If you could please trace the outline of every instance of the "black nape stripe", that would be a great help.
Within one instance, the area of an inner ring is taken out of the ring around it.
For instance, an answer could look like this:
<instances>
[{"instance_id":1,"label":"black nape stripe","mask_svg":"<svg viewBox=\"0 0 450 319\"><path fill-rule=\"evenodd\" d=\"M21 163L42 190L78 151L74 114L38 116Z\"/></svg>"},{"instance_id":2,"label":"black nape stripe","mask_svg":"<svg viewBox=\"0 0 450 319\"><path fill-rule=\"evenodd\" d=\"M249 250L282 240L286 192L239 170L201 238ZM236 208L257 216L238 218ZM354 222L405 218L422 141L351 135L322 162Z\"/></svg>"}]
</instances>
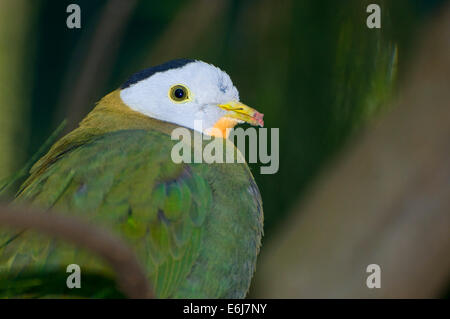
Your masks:
<instances>
[{"instance_id":1,"label":"black nape stripe","mask_svg":"<svg viewBox=\"0 0 450 319\"><path fill-rule=\"evenodd\" d=\"M185 65L196 61L192 59L175 59L156 66L145 69L134 74L122 84L120 88L124 89L138 82L151 76L156 73L178 68L185 66Z\"/></svg>"}]
</instances>

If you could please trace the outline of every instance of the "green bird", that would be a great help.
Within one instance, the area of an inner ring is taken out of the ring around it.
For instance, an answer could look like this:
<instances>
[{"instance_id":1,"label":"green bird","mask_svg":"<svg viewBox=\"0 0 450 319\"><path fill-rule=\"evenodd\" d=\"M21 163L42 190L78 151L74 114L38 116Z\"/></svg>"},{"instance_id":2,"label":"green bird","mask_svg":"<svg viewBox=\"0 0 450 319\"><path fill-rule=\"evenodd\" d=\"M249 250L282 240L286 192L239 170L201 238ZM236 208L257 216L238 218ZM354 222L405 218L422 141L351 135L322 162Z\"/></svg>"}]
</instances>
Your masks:
<instances>
[{"instance_id":1,"label":"green bird","mask_svg":"<svg viewBox=\"0 0 450 319\"><path fill-rule=\"evenodd\" d=\"M95 225L100 225L116 233L132 247L144 269L157 297L162 298L242 298L246 296L254 271L263 231L263 211L259 190L246 163L175 163L171 156L172 147L180 141L171 140L171 131L181 127L231 143L227 138L229 129L242 122L263 126L262 114L240 102L238 91L227 74L213 65L197 60L179 59L146 69L131 76L121 87L102 98L76 129L56 142L45 156L35 163L16 196L15 203L27 203L35 207L82 218ZM113 274L108 265L91 253L68 243L26 230L19 232L0 228L0 276L9 275L11 288L15 279L32 270L49 274L70 264L80 265L82 287L90 286L85 273ZM24 296L37 297L44 295L41 281L31 281L24 285L37 285L33 293L28 292ZM57 283L67 293L65 278ZM201 132L196 125L196 121L202 121ZM103 296L95 291L89 296Z\"/></svg>"}]
</instances>

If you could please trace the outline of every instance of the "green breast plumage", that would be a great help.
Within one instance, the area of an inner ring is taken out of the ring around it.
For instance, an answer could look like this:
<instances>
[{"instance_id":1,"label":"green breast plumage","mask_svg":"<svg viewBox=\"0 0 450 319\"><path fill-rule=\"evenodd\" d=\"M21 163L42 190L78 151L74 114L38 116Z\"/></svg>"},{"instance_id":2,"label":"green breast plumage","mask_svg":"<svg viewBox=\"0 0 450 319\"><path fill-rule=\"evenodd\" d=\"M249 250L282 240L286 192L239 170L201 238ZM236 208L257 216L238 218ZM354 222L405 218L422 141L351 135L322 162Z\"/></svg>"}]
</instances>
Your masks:
<instances>
[{"instance_id":1,"label":"green breast plumage","mask_svg":"<svg viewBox=\"0 0 450 319\"><path fill-rule=\"evenodd\" d=\"M243 298L247 292L254 270L261 239L263 218L259 191L246 164L175 164L170 157L171 149L176 141L171 141L164 124L149 121L132 113L127 113L133 124L116 127L111 123L108 129L99 130L95 120L109 117L111 121L123 111L120 107L109 108L104 100L78 129L64 138L33 168L32 173L19 193L16 202L28 202L40 208L51 208L59 212L78 216L90 222L113 230L132 246L145 269L158 297L209 298ZM65 243L26 231L19 234L2 231L0 235L0 272L18 272L30 269L53 270L74 263L91 272L112 272L103 262L89 253Z\"/></svg>"}]
</instances>

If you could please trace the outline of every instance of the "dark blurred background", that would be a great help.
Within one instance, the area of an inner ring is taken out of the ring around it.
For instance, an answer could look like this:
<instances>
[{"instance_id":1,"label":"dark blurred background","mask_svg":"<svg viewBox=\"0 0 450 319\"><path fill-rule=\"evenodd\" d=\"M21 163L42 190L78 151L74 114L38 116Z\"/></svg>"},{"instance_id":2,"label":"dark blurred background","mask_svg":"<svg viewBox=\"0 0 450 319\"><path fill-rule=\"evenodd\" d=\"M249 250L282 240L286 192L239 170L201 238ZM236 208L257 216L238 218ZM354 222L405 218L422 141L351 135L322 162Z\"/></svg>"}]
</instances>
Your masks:
<instances>
[{"instance_id":1,"label":"dark blurred background","mask_svg":"<svg viewBox=\"0 0 450 319\"><path fill-rule=\"evenodd\" d=\"M227 72L240 92L241 100L265 114L265 127L280 128L280 171L273 175L260 175L257 163L251 167L263 198L265 218L265 233L263 249L292 211L295 203L300 202L322 169L334 160L341 150L362 132L368 124L389 111L390 102L407 73L418 32L446 1L412 0L385 1L291 0L199 0L178 1L116 0L103 1L0 0L0 178L9 176L22 166L64 119L68 120L67 131L75 127L100 98L116 88L132 73L174 58L195 58L214 64ZM367 5L374 2L381 6L382 29L366 28ZM66 24L66 8L71 2L81 6L81 29L67 29Z\"/></svg>"}]
</instances>

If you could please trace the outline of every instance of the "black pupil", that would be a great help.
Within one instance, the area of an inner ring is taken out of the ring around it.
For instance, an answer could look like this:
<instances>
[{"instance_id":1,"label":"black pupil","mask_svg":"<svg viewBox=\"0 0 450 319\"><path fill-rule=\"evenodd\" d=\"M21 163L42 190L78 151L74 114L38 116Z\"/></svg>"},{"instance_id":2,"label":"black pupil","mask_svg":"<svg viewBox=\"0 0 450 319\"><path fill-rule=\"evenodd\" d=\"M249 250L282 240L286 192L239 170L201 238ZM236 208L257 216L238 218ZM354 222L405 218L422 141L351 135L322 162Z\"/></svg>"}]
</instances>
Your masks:
<instances>
[{"instance_id":1,"label":"black pupil","mask_svg":"<svg viewBox=\"0 0 450 319\"><path fill-rule=\"evenodd\" d=\"M185 94L184 90L180 88L177 88L174 93L175 97L179 99L183 98Z\"/></svg>"}]
</instances>

